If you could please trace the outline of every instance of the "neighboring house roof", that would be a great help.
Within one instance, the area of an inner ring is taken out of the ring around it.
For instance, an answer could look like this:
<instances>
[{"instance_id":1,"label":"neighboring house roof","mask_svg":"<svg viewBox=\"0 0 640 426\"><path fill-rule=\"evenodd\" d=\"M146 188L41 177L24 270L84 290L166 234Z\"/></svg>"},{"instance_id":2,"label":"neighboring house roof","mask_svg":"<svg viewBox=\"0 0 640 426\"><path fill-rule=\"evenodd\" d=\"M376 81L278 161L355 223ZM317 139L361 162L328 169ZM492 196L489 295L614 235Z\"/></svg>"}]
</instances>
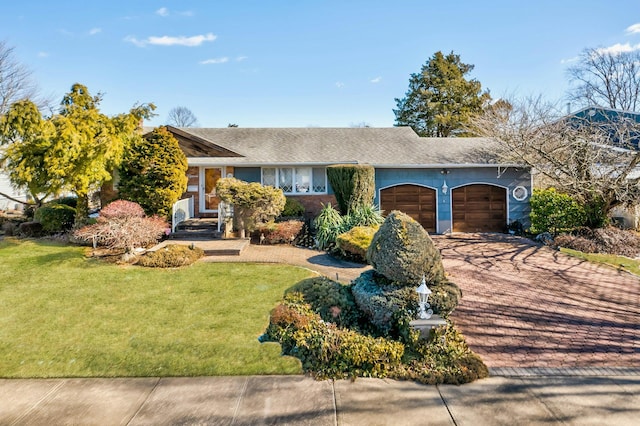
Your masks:
<instances>
[{"instance_id":1,"label":"neighboring house roof","mask_svg":"<svg viewBox=\"0 0 640 426\"><path fill-rule=\"evenodd\" d=\"M635 131L640 123L640 113L631 111L626 111L603 107L595 106L589 106L569 114L566 118L570 120L579 126L583 123L594 124L609 132L611 141L618 146L639 150L640 132ZM619 133L619 124L624 120L633 125L630 137L625 140L620 140Z\"/></svg>"},{"instance_id":2,"label":"neighboring house roof","mask_svg":"<svg viewBox=\"0 0 640 426\"><path fill-rule=\"evenodd\" d=\"M243 166L280 165L294 164L323 165L341 163L354 163L369 164L379 167L459 167L500 165L496 154L495 143L491 139L479 138L420 138L410 127L373 128L176 128L168 126L169 130L177 136L191 164L218 164Z\"/></svg>"}]
</instances>

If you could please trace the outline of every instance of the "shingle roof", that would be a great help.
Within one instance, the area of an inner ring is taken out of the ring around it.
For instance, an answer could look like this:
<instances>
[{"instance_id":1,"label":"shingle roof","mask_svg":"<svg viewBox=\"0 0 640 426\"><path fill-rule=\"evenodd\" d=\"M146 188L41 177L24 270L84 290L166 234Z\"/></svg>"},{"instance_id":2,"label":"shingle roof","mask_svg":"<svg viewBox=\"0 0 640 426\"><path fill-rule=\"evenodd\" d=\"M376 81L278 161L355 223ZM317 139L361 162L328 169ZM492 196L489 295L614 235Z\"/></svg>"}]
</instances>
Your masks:
<instances>
[{"instance_id":1,"label":"shingle roof","mask_svg":"<svg viewBox=\"0 0 640 426\"><path fill-rule=\"evenodd\" d=\"M420 138L410 127L374 128L179 128L180 131L193 135L201 141L205 141L211 144L211 157L217 157L214 151L214 147L221 147L240 155L240 157L222 157L217 160L229 165L362 163L382 167L422 165L497 165L499 160L492 149L493 140L481 138ZM195 160L203 154L191 158Z\"/></svg>"}]
</instances>

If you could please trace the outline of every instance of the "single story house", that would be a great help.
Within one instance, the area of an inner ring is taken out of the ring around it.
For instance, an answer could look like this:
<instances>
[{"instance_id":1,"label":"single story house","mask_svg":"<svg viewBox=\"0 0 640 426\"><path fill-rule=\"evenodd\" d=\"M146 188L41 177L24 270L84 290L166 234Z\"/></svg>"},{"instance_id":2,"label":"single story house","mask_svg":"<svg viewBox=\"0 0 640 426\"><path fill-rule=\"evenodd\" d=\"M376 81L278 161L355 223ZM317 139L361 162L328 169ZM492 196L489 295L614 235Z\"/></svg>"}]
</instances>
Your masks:
<instances>
[{"instance_id":1,"label":"single story house","mask_svg":"<svg viewBox=\"0 0 640 426\"><path fill-rule=\"evenodd\" d=\"M315 215L328 201L335 205L335 197L326 177L326 167L335 164L370 164L375 168L376 202L383 211L400 210L417 219L430 233L466 232L504 232L512 222L518 221L525 227L529 225L532 178L528 168L515 164L503 164L498 161L492 140L481 138L420 138L410 127L369 128L179 128L168 126L168 130L176 137L188 160L188 189L184 197L194 197L194 217L217 217L219 200L214 193L218 178L230 176L249 182L256 182L281 188L287 197L298 199L311 215Z\"/></svg>"}]
</instances>

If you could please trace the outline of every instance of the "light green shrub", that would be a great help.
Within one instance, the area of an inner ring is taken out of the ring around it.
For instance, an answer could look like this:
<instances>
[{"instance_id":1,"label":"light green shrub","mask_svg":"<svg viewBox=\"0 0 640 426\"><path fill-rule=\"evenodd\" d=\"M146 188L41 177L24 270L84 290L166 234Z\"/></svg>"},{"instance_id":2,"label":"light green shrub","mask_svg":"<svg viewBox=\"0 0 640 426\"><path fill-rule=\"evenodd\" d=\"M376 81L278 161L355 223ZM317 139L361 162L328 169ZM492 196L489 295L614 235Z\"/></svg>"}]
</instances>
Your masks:
<instances>
[{"instance_id":1,"label":"light green shrub","mask_svg":"<svg viewBox=\"0 0 640 426\"><path fill-rule=\"evenodd\" d=\"M555 235L562 232L569 232L586 224L587 218L587 214L584 207L569 195L563 193L557 192L555 188L550 188L546 189L534 189L533 193L530 200L531 210L530 216L531 224L531 233L538 234L544 232L549 232Z\"/></svg>"},{"instance_id":2,"label":"light green shrub","mask_svg":"<svg viewBox=\"0 0 640 426\"><path fill-rule=\"evenodd\" d=\"M348 231L339 235L336 240L337 248L341 251L343 256L349 259L361 262L366 262L366 256L367 250L370 245L373 238L379 227L377 226L356 226Z\"/></svg>"}]
</instances>

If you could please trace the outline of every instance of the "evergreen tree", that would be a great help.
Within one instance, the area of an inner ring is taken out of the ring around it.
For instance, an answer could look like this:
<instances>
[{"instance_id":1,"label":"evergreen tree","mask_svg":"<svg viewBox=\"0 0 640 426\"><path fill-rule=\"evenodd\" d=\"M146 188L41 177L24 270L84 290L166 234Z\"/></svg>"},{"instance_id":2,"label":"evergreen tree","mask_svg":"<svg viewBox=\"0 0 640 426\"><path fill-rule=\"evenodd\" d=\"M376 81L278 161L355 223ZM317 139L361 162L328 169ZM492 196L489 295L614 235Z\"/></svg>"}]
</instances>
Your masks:
<instances>
[{"instance_id":1,"label":"evergreen tree","mask_svg":"<svg viewBox=\"0 0 640 426\"><path fill-rule=\"evenodd\" d=\"M172 206L187 189L187 160L176 138L164 127L158 127L145 137L138 137L126 150L123 161L119 168L120 181L118 187L120 197L140 204L148 215L158 215L164 217L168 217L171 211Z\"/></svg>"},{"instance_id":2,"label":"evergreen tree","mask_svg":"<svg viewBox=\"0 0 640 426\"><path fill-rule=\"evenodd\" d=\"M452 52L445 56L439 50L423 66L420 72L411 74L408 91L402 99L395 99L398 108L393 110L396 117L396 126L410 126L419 135L425 137L445 137L465 135L465 127L472 115L481 112L483 107L490 99L489 92L482 92L481 83L474 79L467 80L466 76L473 70L474 66L461 62L460 57Z\"/></svg>"}]
</instances>

